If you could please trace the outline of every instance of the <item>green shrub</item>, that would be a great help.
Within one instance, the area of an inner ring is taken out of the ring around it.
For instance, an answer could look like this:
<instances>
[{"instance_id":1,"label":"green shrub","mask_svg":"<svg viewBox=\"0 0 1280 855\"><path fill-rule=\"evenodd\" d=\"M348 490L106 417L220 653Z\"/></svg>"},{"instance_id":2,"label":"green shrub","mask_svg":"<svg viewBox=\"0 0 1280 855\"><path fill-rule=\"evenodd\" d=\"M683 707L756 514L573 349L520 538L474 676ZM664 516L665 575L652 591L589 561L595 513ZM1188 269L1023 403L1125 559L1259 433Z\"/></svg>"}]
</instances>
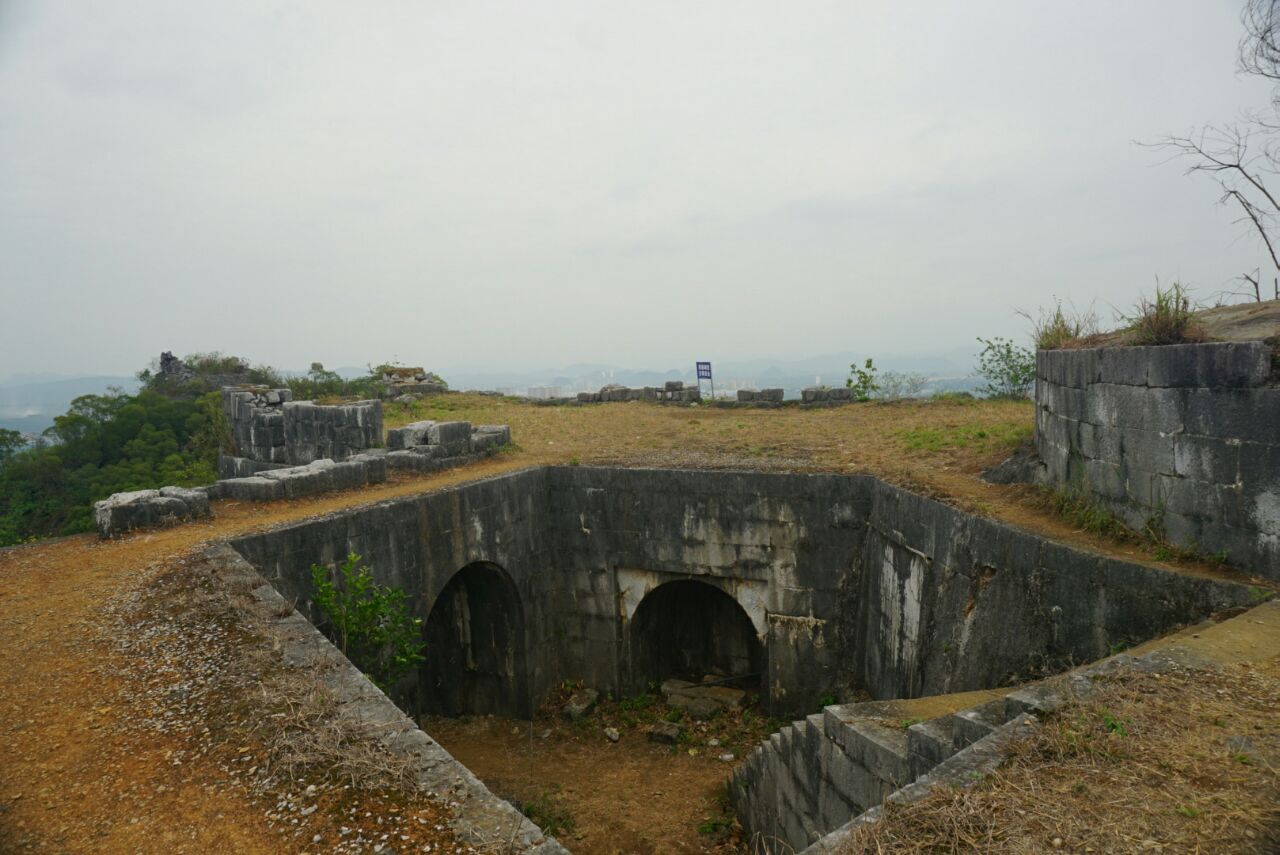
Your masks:
<instances>
[{"instance_id":1,"label":"green shrub","mask_svg":"<svg viewBox=\"0 0 1280 855\"><path fill-rule=\"evenodd\" d=\"M360 565L360 556L352 552L338 569L336 582L330 579L330 569L319 565L312 565L310 569L314 587L313 602L327 621L334 640L345 655L381 688L388 689L424 659L421 637L421 620L410 615L405 591L379 585L374 581L370 567Z\"/></svg>"},{"instance_id":2,"label":"green shrub","mask_svg":"<svg viewBox=\"0 0 1280 855\"><path fill-rule=\"evenodd\" d=\"M1035 356L1033 352L1001 337L995 337L989 340L981 338L976 339L985 346L978 356L977 372L986 382L981 392L992 398L1018 399L1027 397L1035 381Z\"/></svg>"},{"instance_id":3,"label":"green shrub","mask_svg":"<svg viewBox=\"0 0 1280 855\"><path fill-rule=\"evenodd\" d=\"M846 386L852 390L852 395L854 400L863 402L871 400L872 396L880 389L875 377L877 371L872 359L867 358L862 368L855 363L850 365L850 375L846 382Z\"/></svg>"}]
</instances>

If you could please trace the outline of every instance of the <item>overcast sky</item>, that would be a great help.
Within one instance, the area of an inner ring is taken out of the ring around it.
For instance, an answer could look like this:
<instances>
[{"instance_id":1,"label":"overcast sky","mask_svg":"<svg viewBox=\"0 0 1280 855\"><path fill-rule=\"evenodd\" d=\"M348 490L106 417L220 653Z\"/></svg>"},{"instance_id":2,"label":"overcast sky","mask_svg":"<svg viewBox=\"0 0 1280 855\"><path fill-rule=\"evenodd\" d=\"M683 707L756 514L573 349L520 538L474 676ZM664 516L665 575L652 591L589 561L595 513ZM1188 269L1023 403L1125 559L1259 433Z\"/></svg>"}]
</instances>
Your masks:
<instances>
[{"instance_id":1,"label":"overcast sky","mask_svg":"<svg viewBox=\"0 0 1280 855\"><path fill-rule=\"evenodd\" d=\"M1098 306L1105 318L1157 282L1185 281L1207 300L1264 259L1207 183L1135 144L1266 104L1267 87L1235 73L1240 0L1097 0L1093 2L579 2L84 2L0 2L0 372L133 372L165 348L181 353L217 349L285 367L364 364L392 358L433 368L532 367L591 361L663 369L702 359L805 356L851 349L873 355L965 347L978 335L1026 335L1016 311L1050 304L1055 296Z\"/></svg>"}]
</instances>

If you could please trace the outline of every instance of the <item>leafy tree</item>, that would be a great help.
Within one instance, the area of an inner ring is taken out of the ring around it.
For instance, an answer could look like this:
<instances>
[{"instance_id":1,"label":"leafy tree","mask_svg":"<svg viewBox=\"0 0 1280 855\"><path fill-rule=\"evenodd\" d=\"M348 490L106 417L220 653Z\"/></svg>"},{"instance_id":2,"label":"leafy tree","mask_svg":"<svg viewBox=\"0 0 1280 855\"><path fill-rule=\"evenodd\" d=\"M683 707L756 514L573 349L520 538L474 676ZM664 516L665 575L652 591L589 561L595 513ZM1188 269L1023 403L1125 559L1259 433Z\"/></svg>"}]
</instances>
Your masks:
<instances>
[{"instance_id":1,"label":"leafy tree","mask_svg":"<svg viewBox=\"0 0 1280 855\"><path fill-rule=\"evenodd\" d=\"M313 602L328 622L335 642L347 657L381 688L388 689L424 659L421 637L421 621L410 614L404 590L379 585L374 581L371 568L360 565L360 556L353 552L337 570L336 582L330 578L330 569L314 564L310 567L314 589Z\"/></svg>"},{"instance_id":2,"label":"leafy tree","mask_svg":"<svg viewBox=\"0 0 1280 855\"><path fill-rule=\"evenodd\" d=\"M189 486L213 482L220 433L226 430L216 392L194 400L175 399L146 389L133 396L114 389L103 395L88 395L77 398L46 432L47 445L8 451L0 468L0 547L34 538L87 531L93 527L92 503L116 492L172 485Z\"/></svg>"},{"instance_id":3,"label":"leafy tree","mask_svg":"<svg viewBox=\"0 0 1280 855\"><path fill-rule=\"evenodd\" d=\"M985 346L978 356L977 373L987 382L981 391L989 397L1012 399L1024 398L1028 396L1035 380L1035 355L1027 348L1015 345L1012 341L999 337L995 337L989 340L981 338L976 339Z\"/></svg>"},{"instance_id":4,"label":"leafy tree","mask_svg":"<svg viewBox=\"0 0 1280 855\"><path fill-rule=\"evenodd\" d=\"M20 450L26 445L26 441L24 437L20 432L8 429L0 429L0 468Z\"/></svg>"}]
</instances>

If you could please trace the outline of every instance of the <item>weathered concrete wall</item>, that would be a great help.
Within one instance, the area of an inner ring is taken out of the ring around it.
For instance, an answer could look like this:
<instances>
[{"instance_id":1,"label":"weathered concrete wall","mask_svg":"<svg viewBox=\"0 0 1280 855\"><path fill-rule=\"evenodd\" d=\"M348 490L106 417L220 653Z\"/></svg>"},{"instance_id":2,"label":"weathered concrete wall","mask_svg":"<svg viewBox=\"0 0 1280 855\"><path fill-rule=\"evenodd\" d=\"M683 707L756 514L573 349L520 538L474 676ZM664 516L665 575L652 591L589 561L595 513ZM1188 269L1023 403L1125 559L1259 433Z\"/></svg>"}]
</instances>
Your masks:
<instances>
[{"instance_id":1,"label":"weathered concrete wall","mask_svg":"<svg viewBox=\"0 0 1280 855\"><path fill-rule=\"evenodd\" d=\"M564 467L533 470L297 524L241 539L234 545L288 598L309 602L311 563L335 563L352 550L364 556L381 582L406 589L424 619L453 575L475 561L501 566L518 592L528 671L529 708L561 679L583 680L595 688L630 693L663 676L637 673L630 624L646 594L667 582L691 579L719 589L740 605L764 647L764 695L771 710L781 713L809 712L823 695L860 687L879 699L983 688L1106 655L1113 645L1147 639L1218 609L1250 602L1248 586L1190 577L1079 552L883 484L870 477Z\"/></svg>"},{"instance_id":2,"label":"weathered concrete wall","mask_svg":"<svg viewBox=\"0 0 1280 855\"><path fill-rule=\"evenodd\" d=\"M1184 622L1222 608L1250 603L1251 592L1245 585L1187 576L1073 549L1008 525L967 513L876 481L864 548L846 587L840 630L842 661L850 664L849 683L863 687L877 698L912 697L993 687L1106 656L1114 647L1154 637Z\"/></svg>"},{"instance_id":3,"label":"weathered concrete wall","mask_svg":"<svg viewBox=\"0 0 1280 855\"><path fill-rule=\"evenodd\" d=\"M1269 578L1280 578L1280 388L1273 378L1271 348L1264 342L1234 342L1189 345L1042 351L1037 354L1035 445L1051 484L1084 491L1137 529L1152 524L1172 542L1211 553L1225 551L1231 564Z\"/></svg>"}]
</instances>

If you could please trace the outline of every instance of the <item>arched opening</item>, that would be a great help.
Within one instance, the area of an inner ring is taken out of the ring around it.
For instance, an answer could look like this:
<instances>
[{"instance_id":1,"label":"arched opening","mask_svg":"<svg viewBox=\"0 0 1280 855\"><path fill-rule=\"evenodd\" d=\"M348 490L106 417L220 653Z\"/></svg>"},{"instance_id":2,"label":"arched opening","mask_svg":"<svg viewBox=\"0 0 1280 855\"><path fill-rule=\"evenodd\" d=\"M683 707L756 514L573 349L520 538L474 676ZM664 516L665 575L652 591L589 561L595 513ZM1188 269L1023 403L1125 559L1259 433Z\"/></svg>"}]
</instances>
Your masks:
<instances>
[{"instance_id":1,"label":"arched opening","mask_svg":"<svg viewBox=\"0 0 1280 855\"><path fill-rule=\"evenodd\" d=\"M652 683L674 678L698 682L709 676L735 683L744 688L761 684L765 661L764 650L749 616L737 601L718 587L695 580L679 580L663 584L647 594L639 604L630 624L630 654L632 685L638 691Z\"/></svg>"},{"instance_id":2,"label":"arched opening","mask_svg":"<svg viewBox=\"0 0 1280 855\"><path fill-rule=\"evenodd\" d=\"M421 669L420 702L423 711L438 715L487 714L527 717L531 712L528 693L523 616L517 588L502 567L485 561L467 565L453 576L437 598L424 625L425 661Z\"/></svg>"}]
</instances>

